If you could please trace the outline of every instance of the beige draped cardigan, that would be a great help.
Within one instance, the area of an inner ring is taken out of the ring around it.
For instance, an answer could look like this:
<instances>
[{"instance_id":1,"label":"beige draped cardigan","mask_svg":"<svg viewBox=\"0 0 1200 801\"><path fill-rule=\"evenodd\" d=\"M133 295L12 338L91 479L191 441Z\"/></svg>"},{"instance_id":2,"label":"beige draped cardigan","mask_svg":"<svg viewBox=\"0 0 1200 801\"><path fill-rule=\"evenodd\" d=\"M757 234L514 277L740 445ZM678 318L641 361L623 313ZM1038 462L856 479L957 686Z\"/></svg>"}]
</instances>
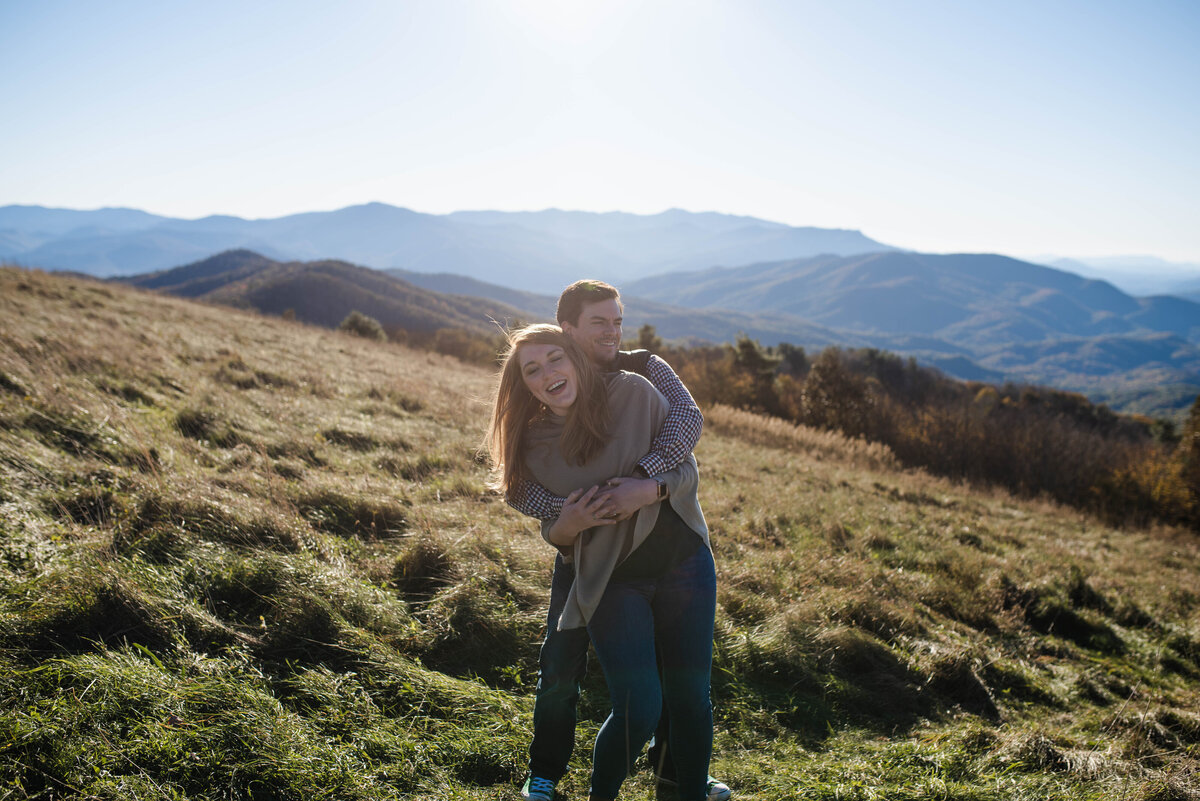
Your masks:
<instances>
[{"instance_id":1,"label":"beige draped cardigan","mask_svg":"<svg viewBox=\"0 0 1200 801\"><path fill-rule=\"evenodd\" d=\"M535 421L526 433L526 463L536 480L553 493L564 497L575 489L592 487L614 477L630 476L638 461L647 453L668 411L667 401L651 383L635 373L617 372L605 374L611 412L610 441L584 465L569 464L558 447L565 419L549 414ZM614 568L644 541L657 521L661 501L641 508L632 518L613 524L591 528L581 533L569 554L575 570L575 579L558 625L559 630L585 626L598 605ZM698 472L693 454L677 467L661 476L668 484L669 502L684 522L710 546L707 526L697 498ZM545 538L552 523L543 523L542 532Z\"/></svg>"}]
</instances>

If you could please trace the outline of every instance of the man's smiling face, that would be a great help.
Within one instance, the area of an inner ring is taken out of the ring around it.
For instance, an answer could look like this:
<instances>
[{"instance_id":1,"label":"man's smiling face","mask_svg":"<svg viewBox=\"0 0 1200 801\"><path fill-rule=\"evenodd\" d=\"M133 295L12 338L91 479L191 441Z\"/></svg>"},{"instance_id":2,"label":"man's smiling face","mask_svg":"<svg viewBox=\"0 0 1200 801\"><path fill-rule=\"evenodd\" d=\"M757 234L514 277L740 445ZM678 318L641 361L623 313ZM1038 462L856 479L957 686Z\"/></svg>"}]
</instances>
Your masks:
<instances>
[{"instance_id":1,"label":"man's smiling face","mask_svg":"<svg viewBox=\"0 0 1200 801\"><path fill-rule=\"evenodd\" d=\"M623 309L616 298L608 299L584 304L576 325L566 321L562 323L563 331L582 347L587 354L601 367L609 366L616 358L622 335Z\"/></svg>"}]
</instances>

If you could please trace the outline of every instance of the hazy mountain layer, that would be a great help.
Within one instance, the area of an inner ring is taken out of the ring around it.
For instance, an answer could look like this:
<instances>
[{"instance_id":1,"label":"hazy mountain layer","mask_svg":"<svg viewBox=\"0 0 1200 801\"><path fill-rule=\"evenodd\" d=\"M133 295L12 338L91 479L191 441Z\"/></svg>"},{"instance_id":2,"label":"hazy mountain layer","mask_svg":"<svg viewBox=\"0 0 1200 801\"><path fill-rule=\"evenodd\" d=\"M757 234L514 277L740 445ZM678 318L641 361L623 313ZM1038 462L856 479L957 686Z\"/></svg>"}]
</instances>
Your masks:
<instances>
[{"instance_id":1,"label":"hazy mountain layer","mask_svg":"<svg viewBox=\"0 0 1200 801\"><path fill-rule=\"evenodd\" d=\"M1131 295L1141 296L1156 295L1175 295L1200 302L1200 264L1170 262L1159 258L1147 256L1116 256L1111 257L1071 258L1047 257L1030 259L1036 262L1089 277L1107 280Z\"/></svg>"}]
</instances>

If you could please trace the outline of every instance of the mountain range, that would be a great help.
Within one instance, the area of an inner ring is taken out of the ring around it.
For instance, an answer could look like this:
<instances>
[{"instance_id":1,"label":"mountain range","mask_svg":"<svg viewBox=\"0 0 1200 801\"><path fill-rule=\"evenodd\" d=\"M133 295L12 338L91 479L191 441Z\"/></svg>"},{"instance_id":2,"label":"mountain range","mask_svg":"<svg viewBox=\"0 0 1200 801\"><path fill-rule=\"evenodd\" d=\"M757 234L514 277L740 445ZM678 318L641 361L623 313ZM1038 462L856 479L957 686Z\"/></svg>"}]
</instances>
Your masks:
<instances>
[{"instance_id":1,"label":"mountain range","mask_svg":"<svg viewBox=\"0 0 1200 801\"><path fill-rule=\"evenodd\" d=\"M554 293L581 275L598 275L617 283L653 273L825 254L854 254L894 249L851 230L796 227L750 217L671 210L653 215L559 211L523 212L457 212L446 215L424 214L378 202L331 211L297 214L273 219L247 220L230 216L212 216L196 220L168 218L128 209L105 209L89 212L26 206L0 207L0 259L46 269L69 270L96 276L131 275L168 269L232 249L249 249L279 261L336 259L379 269L397 268L418 272L447 272L500 283L519 289Z\"/></svg>"}]
</instances>

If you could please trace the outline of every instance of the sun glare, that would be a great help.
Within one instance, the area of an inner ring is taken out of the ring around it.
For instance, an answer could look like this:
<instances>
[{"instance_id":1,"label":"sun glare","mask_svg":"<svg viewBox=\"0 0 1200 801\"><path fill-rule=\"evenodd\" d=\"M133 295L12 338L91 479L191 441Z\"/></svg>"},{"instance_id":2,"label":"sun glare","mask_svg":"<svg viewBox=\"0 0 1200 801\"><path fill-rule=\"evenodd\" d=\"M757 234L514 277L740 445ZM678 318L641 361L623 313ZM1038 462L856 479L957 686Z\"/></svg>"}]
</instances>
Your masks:
<instances>
[{"instance_id":1,"label":"sun glare","mask_svg":"<svg viewBox=\"0 0 1200 801\"><path fill-rule=\"evenodd\" d=\"M605 2L594 2L590 0L513 0L512 7L514 16L543 36L569 40L581 40L625 13L631 4L628 0L609 0Z\"/></svg>"}]
</instances>

